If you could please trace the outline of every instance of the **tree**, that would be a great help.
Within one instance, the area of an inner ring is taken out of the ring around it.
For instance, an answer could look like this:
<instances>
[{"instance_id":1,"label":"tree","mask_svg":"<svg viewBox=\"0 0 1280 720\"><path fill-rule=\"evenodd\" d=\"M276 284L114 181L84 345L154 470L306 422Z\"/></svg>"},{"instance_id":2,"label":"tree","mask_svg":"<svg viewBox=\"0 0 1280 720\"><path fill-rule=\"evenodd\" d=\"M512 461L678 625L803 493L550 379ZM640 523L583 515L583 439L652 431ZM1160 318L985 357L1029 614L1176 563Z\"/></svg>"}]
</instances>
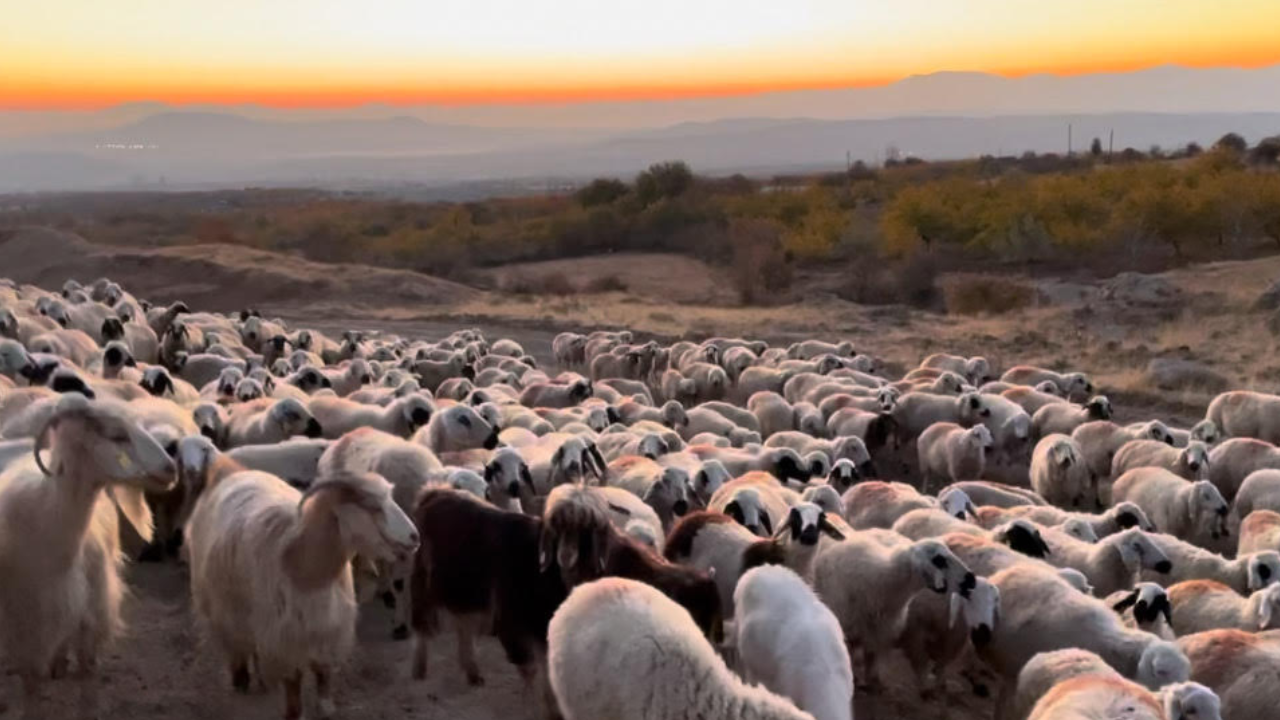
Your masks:
<instances>
[{"instance_id":1,"label":"tree","mask_svg":"<svg viewBox=\"0 0 1280 720\"><path fill-rule=\"evenodd\" d=\"M1256 174L1255 190L1253 194L1253 214L1262 233L1280 245L1280 178L1272 174Z\"/></svg>"},{"instance_id":2,"label":"tree","mask_svg":"<svg viewBox=\"0 0 1280 720\"><path fill-rule=\"evenodd\" d=\"M1231 151L1238 154L1243 154L1248 148L1247 141L1239 134L1233 132L1223 135L1214 145L1214 149L1221 149Z\"/></svg>"},{"instance_id":3,"label":"tree","mask_svg":"<svg viewBox=\"0 0 1280 720\"><path fill-rule=\"evenodd\" d=\"M1249 155L1251 162L1258 165L1276 165L1280 158L1280 136L1272 136L1262 139L1258 143L1252 150Z\"/></svg>"},{"instance_id":4,"label":"tree","mask_svg":"<svg viewBox=\"0 0 1280 720\"><path fill-rule=\"evenodd\" d=\"M1103 146L1099 137L1094 137L1090 147L1090 153L1094 158L1100 157L1103 153Z\"/></svg>"},{"instance_id":5,"label":"tree","mask_svg":"<svg viewBox=\"0 0 1280 720\"><path fill-rule=\"evenodd\" d=\"M628 192L628 186L620 180L611 178L597 178L577 192L577 197L580 203L584 208L588 208L599 205L606 205L623 196Z\"/></svg>"},{"instance_id":6,"label":"tree","mask_svg":"<svg viewBox=\"0 0 1280 720\"><path fill-rule=\"evenodd\" d=\"M651 165L647 170L640 173L636 180L636 192L643 206L647 206L661 199L670 199L680 196L693 185L693 175L688 165L682 161L671 161Z\"/></svg>"}]
</instances>

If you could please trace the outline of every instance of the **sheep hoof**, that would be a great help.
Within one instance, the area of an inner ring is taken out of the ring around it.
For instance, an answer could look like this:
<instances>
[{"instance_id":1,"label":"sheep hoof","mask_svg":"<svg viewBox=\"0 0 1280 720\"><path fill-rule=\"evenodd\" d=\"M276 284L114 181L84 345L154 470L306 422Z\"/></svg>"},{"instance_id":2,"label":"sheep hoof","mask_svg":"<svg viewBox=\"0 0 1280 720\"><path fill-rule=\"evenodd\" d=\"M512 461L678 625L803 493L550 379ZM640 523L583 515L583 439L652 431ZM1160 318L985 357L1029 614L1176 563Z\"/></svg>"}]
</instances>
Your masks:
<instances>
[{"instance_id":1,"label":"sheep hoof","mask_svg":"<svg viewBox=\"0 0 1280 720\"><path fill-rule=\"evenodd\" d=\"M980 698L986 698L990 697L990 690L985 683L974 683L973 690L974 695Z\"/></svg>"},{"instance_id":2,"label":"sheep hoof","mask_svg":"<svg viewBox=\"0 0 1280 720\"><path fill-rule=\"evenodd\" d=\"M394 593L389 590L383 592L382 599L384 606L389 609L394 609L396 606L396 599Z\"/></svg>"},{"instance_id":3,"label":"sheep hoof","mask_svg":"<svg viewBox=\"0 0 1280 720\"><path fill-rule=\"evenodd\" d=\"M392 639L396 641L403 641L408 640L410 635L407 625L402 624L395 627L392 634Z\"/></svg>"},{"instance_id":4,"label":"sheep hoof","mask_svg":"<svg viewBox=\"0 0 1280 720\"><path fill-rule=\"evenodd\" d=\"M485 678L478 672L467 672L467 678L468 684L473 687L483 687L485 684Z\"/></svg>"}]
</instances>

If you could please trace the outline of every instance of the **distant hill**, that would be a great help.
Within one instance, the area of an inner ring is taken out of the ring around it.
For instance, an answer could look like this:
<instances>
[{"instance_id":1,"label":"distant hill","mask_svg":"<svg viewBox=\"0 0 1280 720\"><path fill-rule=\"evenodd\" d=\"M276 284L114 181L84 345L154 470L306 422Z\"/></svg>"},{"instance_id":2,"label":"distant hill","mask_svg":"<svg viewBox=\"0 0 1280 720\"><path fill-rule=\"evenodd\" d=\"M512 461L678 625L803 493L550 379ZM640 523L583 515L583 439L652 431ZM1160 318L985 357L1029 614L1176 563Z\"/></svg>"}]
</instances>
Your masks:
<instances>
[{"instance_id":1,"label":"distant hill","mask_svg":"<svg viewBox=\"0 0 1280 720\"><path fill-rule=\"evenodd\" d=\"M1116 147L1180 146L1191 140L1206 144L1233 130L1253 141L1280 131L1280 66L1257 69L1193 69L1169 66L1135 72L1073 76L1034 75L1013 79L978 73L943 73L912 77L882 87L769 93L743 97L549 105L443 107L433 106L284 110L251 106L200 106L178 109L155 103L137 103L95 112L0 112L0 191L137 187L187 188L253 184L375 188L406 183L448 185L514 178L580 179L602 174L630 175L654 161L682 158L702 172L748 171L762 173L842 167L846 153L869 162L883 156L887 145L929 159L1066 150L1069 123L1078 150L1114 131Z\"/></svg>"}]
</instances>

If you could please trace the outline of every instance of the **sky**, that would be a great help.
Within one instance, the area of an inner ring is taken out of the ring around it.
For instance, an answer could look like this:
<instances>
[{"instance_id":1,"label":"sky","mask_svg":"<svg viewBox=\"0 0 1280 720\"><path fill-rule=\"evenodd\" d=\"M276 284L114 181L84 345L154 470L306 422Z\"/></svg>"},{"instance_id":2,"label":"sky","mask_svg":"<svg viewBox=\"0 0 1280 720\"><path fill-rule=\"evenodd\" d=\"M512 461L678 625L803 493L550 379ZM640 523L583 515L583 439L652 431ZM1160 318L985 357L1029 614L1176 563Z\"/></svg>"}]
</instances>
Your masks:
<instances>
[{"instance_id":1,"label":"sky","mask_svg":"<svg viewBox=\"0 0 1280 720\"><path fill-rule=\"evenodd\" d=\"M1063 74L1132 70L1159 65L1255 67L1280 63L1280 0L745 0L356 0L200 0L0 0L0 109L87 109L132 102L258 104L280 107L343 107L369 103L457 105L522 102L563 102L734 95L779 90L867 86L940 71L980 71L1012 76L1044 72Z\"/></svg>"}]
</instances>

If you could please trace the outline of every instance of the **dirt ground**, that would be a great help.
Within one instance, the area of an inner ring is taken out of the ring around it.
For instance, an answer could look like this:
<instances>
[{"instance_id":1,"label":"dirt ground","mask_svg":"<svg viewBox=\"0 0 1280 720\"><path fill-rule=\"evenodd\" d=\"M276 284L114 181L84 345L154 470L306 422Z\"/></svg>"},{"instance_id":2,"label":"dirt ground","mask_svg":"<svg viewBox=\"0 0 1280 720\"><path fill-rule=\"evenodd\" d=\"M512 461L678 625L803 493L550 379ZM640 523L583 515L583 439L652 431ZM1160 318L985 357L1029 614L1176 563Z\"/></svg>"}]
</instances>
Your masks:
<instances>
[{"instance_id":1,"label":"dirt ground","mask_svg":"<svg viewBox=\"0 0 1280 720\"><path fill-rule=\"evenodd\" d=\"M192 618L185 569L174 564L130 566L126 577L133 594L125 605L128 633L101 662L99 719L108 720L274 720L283 714L283 699L279 690L243 696L232 692L228 674L213 651L202 646ZM397 642L390 639L391 613L376 602L362 606L358 645L349 663L334 679L339 718L378 720L438 719L443 720L539 720L538 705L493 639L482 639L478 645L478 659L486 680L484 687L469 687L455 661L455 641L447 630L433 644L429 679L421 683L410 679L411 642ZM859 720L979 720L991 717L990 701L975 697L969 684L955 678L944 693L922 700L916 692L905 662L893 665L887 694L875 700L859 696L856 711ZM65 680L50 684L48 708L51 720L74 720L79 696L76 682ZM18 690L16 678L9 678L0 696L16 704ZM308 695L308 717L314 717L314 707ZM17 706L0 718L17 717Z\"/></svg>"}]
</instances>

